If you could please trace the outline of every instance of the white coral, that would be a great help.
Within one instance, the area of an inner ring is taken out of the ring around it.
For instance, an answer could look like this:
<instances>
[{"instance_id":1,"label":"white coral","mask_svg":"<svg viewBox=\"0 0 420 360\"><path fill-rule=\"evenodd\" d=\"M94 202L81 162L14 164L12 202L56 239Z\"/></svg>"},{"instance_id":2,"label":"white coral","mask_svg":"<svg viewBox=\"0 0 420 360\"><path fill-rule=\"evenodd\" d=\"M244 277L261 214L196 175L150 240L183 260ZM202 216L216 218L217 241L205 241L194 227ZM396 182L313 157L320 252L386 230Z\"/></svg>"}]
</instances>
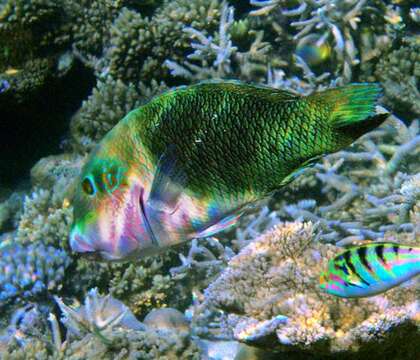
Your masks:
<instances>
[{"instance_id":1,"label":"white coral","mask_svg":"<svg viewBox=\"0 0 420 360\"><path fill-rule=\"evenodd\" d=\"M72 334L79 336L90 332L96 334L100 334L105 331L117 327L123 327L138 330L142 330L145 328L143 324L137 320L128 307L118 300L114 299L110 295L104 296L100 296L97 289L95 288L89 291L83 306L70 307L64 304L61 298L54 297L63 314L61 321Z\"/></svg>"}]
</instances>

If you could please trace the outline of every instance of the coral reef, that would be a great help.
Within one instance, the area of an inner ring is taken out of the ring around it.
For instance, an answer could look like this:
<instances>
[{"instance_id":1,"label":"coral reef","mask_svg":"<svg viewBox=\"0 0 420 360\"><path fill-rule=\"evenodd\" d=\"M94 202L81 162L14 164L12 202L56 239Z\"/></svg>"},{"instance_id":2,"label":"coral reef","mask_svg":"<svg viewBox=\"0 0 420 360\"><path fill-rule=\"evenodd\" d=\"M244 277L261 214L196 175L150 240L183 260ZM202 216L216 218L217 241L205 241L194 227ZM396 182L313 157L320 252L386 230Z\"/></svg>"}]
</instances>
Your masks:
<instances>
[{"instance_id":1,"label":"coral reef","mask_svg":"<svg viewBox=\"0 0 420 360\"><path fill-rule=\"evenodd\" d=\"M15 301L23 301L37 297L45 297L45 293L53 293L61 289L65 271L70 263L70 260L65 251L39 243L37 244L31 244L25 247L14 244L1 250L0 257L0 307L4 306L10 302Z\"/></svg>"},{"instance_id":2,"label":"coral reef","mask_svg":"<svg viewBox=\"0 0 420 360\"><path fill-rule=\"evenodd\" d=\"M69 205L67 200L63 199L61 204L51 191L41 189L32 193L31 197L26 197L24 202L22 215L19 220L18 227L16 233L16 241L20 244L24 245L33 244L42 244L54 246L61 249L69 249L67 240L67 236L73 217L72 209Z\"/></svg>"},{"instance_id":3,"label":"coral reef","mask_svg":"<svg viewBox=\"0 0 420 360\"><path fill-rule=\"evenodd\" d=\"M71 307L65 305L61 299L57 297L55 298L63 314L61 321L67 328L71 336L72 335L80 336L84 333L100 333L107 330L112 330L115 326L136 330L144 330L145 328L135 317L128 308L121 302L113 298L109 295L102 297L99 295L97 289L91 289L87 295L83 306Z\"/></svg>"},{"instance_id":4,"label":"coral reef","mask_svg":"<svg viewBox=\"0 0 420 360\"><path fill-rule=\"evenodd\" d=\"M25 341L14 341L14 335L0 338L0 346L8 350L4 352L4 359L34 358L39 359L121 359L125 358L148 359L201 359L201 349L191 339L188 332L178 332L172 329L159 329L147 328L139 322L124 304L109 296L101 297L96 290L90 290L83 306L73 307L66 306L58 297L56 299L63 314L62 321L67 330L66 341L62 341L60 329L56 316L50 312L49 319L52 328L42 337L36 336L32 338L24 334ZM32 320L31 326L35 326Z\"/></svg>"},{"instance_id":5,"label":"coral reef","mask_svg":"<svg viewBox=\"0 0 420 360\"><path fill-rule=\"evenodd\" d=\"M254 16L266 16L271 13L276 13L275 19L280 23L276 26L282 32L286 31L292 34L292 41L297 49L292 57L296 67L300 67L306 72L311 73L311 67L318 73L328 68L329 72L324 72L324 79L329 75L334 76L334 80L341 83L350 81L361 60L367 61L388 47L390 43L396 36L395 34L401 25L402 20L399 16L399 8L387 7L385 3L373 0L331 1L307 1L289 2L281 0L266 1L252 0L249 2L256 7L250 14ZM279 24L284 24L284 17L287 22L286 29ZM387 15L383 17L379 16L381 12Z\"/></svg>"},{"instance_id":6,"label":"coral reef","mask_svg":"<svg viewBox=\"0 0 420 360\"><path fill-rule=\"evenodd\" d=\"M103 54L105 48L110 38L110 29L114 20L117 17L119 8L123 5L121 1L114 2L99 0L83 0L81 1L66 1L67 11L71 13L72 22L71 27L73 39L72 44L72 49L76 56L82 59L92 62Z\"/></svg>"},{"instance_id":7,"label":"coral reef","mask_svg":"<svg viewBox=\"0 0 420 360\"><path fill-rule=\"evenodd\" d=\"M179 63L172 57L166 60L165 64L171 70L171 74L195 81L204 79L233 77L245 80L250 80L261 74L265 76L266 71L269 60L268 52L270 48L269 44L263 41L264 31L250 31L248 22L235 22L234 17L234 8L224 3L220 16L220 21L218 31L210 35L193 26L183 28L184 32L190 35L192 40L196 40L191 42L191 48L195 50ZM233 37L239 43L245 36L249 43L249 49L240 51L240 46L233 45ZM254 41L249 41L250 37Z\"/></svg>"},{"instance_id":8,"label":"coral reef","mask_svg":"<svg viewBox=\"0 0 420 360\"><path fill-rule=\"evenodd\" d=\"M16 1L5 1L0 4L0 43L2 50L0 54L0 80L7 81L10 85L4 94L20 102L33 96L35 92L54 78L61 76L66 72L60 67L60 60L70 39L66 17L62 10L62 1L37 0L33 1L20 0Z\"/></svg>"},{"instance_id":9,"label":"coral reef","mask_svg":"<svg viewBox=\"0 0 420 360\"><path fill-rule=\"evenodd\" d=\"M419 86L420 76L420 43L418 37L412 37L405 40L399 48L394 49L385 57L380 60L375 70L376 78L383 84L385 96L384 103L397 113L404 115L404 117L420 117L420 106L418 100L420 96Z\"/></svg>"},{"instance_id":10,"label":"coral reef","mask_svg":"<svg viewBox=\"0 0 420 360\"><path fill-rule=\"evenodd\" d=\"M310 223L281 223L256 239L231 260L220 276L205 292L204 307L212 307L225 311L220 324L221 331L230 333L238 340L263 346L275 347L292 357L300 353L324 355L340 352L342 356L357 351L361 354L373 351L377 354L384 354L395 346L395 342L406 336L407 345L416 343L420 339L416 328L420 311L418 296L419 289L413 283L378 296L364 299L340 299L321 293L317 286L319 274L337 250L336 246L320 243L316 235L317 229ZM415 349L402 349L402 356ZM418 237L412 244L419 244Z\"/></svg>"},{"instance_id":11,"label":"coral reef","mask_svg":"<svg viewBox=\"0 0 420 360\"><path fill-rule=\"evenodd\" d=\"M419 322L418 283L412 282L373 298L354 300L333 298L318 291L318 274L340 247L364 241L389 241L418 244L420 231L420 162L418 5L415 1L339 0L230 0L146 0L81 0L0 0L0 104L14 109L60 81L79 65L93 76L92 90L77 110L65 116L69 130L62 142L62 153L42 158L30 171L31 188L1 191L0 213L0 357L6 359L119 359L128 358L191 359L242 356L268 359L280 357L324 359L332 354L343 359L363 356L402 359L416 358ZM382 103L394 113L385 125L365 136L350 148L325 158L283 190L242 218L237 228L211 238L200 239L156 257L129 264L90 262L69 252L68 233L72 218L71 198L73 186L87 154L117 122L130 111L171 87L215 78L230 78L265 84L303 94L352 81L378 81L384 89ZM238 341L260 348L243 347Z\"/></svg>"},{"instance_id":12,"label":"coral reef","mask_svg":"<svg viewBox=\"0 0 420 360\"><path fill-rule=\"evenodd\" d=\"M115 80L111 76L107 76L103 79L98 80L98 84L93 90L92 95L85 101L84 101L80 110L74 117L71 124L71 130L72 138L71 145L76 151L84 153L89 151L110 129L130 111L147 102L152 96L162 92L165 87L163 83L159 85L153 81L150 89L141 83L137 86L132 83L127 85L120 80Z\"/></svg>"}]
</instances>

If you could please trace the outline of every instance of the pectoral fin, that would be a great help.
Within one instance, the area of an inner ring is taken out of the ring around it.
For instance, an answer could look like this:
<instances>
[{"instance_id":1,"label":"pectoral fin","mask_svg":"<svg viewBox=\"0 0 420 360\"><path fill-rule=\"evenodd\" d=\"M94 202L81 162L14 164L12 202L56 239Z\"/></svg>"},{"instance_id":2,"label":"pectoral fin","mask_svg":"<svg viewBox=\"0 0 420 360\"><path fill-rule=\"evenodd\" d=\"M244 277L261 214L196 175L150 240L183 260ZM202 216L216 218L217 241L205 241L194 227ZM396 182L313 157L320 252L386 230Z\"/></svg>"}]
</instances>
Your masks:
<instances>
[{"instance_id":1,"label":"pectoral fin","mask_svg":"<svg viewBox=\"0 0 420 360\"><path fill-rule=\"evenodd\" d=\"M234 226L237 222L243 213L243 211L228 216L216 223L199 232L194 235L195 238L203 238L212 236L215 234L228 229Z\"/></svg>"},{"instance_id":2,"label":"pectoral fin","mask_svg":"<svg viewBox=\"0 0 420 360\"><path fill-rule=\"evenodd\" d=\"M157 211L172 213L176 210L180 195L184 190L187 184L187 177L178 160L176 154L176 147L173 145L167 148L158 161L157 168L154 178L149 198L147 201L148 206Z\"/></svg>"},{"instance_id":3,"label":"pectoral fin","mask_svg":"<svg viewBox=\"0 0 420 360\"><path fill-rule=\"evenodd\" d=\"M283 179L280 185L280 186L284 186L288 184L294 180L299 176L308 168L312 167L318 160L324 156L324 154L320 154L322 155L317 155L305 161L303 164L293 171Z\"/></svg>"}]
</instances>

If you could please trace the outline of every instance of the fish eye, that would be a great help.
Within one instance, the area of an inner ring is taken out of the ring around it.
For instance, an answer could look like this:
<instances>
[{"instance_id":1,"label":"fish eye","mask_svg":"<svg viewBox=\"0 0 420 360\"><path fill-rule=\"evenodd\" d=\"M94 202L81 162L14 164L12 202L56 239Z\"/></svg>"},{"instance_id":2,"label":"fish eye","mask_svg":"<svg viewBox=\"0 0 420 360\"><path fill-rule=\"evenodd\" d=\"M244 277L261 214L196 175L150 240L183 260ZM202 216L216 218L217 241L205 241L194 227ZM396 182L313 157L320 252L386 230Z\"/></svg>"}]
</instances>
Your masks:
<instances>
[{"instance_id":1,"label":"fish eye","mask_svg":"<svg viewBox=\"0 0 420 360\"><path fill-rule=\"evenodd\" d=\"M87 177L82 181L82 188L84 192L88 195L94 195L95 191L94 186L91 180Z\"/></svg>"}]
</instances>

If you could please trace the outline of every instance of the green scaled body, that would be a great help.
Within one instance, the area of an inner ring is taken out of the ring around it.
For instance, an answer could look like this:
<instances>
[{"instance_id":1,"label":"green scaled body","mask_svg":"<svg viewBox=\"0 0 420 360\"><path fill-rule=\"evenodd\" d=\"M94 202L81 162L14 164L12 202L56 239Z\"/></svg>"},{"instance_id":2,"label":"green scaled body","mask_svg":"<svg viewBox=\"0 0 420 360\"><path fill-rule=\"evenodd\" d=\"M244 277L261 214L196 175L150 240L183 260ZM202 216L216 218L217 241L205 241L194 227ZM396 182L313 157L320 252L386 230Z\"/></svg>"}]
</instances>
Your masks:
<instances>
[{"instance_id":1,"label":"green scaled body","mask_svg":"<svg viewBox=\"0 0 420 360\"><path fill-rule=\"evenodd\" d=\"M375 104L380 90L377 84L356 84L324 91L304 97L282 90L233 82L208 82L169 91L130 113L106 136L91 155L83 170L74 202L74 223L69 243L75 251L98 254L103 258L115 260L149 255L169 246L197 237L210 236L234 224L247 206L269 195L291 181L306 167L312 164L323 155L337 151L349 145L360 136L381 124L388 115L375 113Z\"/></svg>"},{"instance_id":2,"label":"green scaled body","mask_svg":"<svg viewBox=\"0 0 420 360\"><path fill-rule=\"evenodd\" d=\"M378 125L378 121L371 120L358 126L358 122L374 114L374 104L379 90L376 85L361 84L316 94L308 97L301 97L286 91L235 83L205 83L176 90L157 98L147 105L133 113L132 121L137 122L139 131L146 140L146 146L157 156L163 153L169 144L176 145L178 161L187 174L190 189L198 193L227 195L251 193L257 198L265 196L284 185L286 178L308 161L325 154L337 151L349 145L359 136ZM355 124L354 128L345 126Z\"/></svg>"}]
</instances>

